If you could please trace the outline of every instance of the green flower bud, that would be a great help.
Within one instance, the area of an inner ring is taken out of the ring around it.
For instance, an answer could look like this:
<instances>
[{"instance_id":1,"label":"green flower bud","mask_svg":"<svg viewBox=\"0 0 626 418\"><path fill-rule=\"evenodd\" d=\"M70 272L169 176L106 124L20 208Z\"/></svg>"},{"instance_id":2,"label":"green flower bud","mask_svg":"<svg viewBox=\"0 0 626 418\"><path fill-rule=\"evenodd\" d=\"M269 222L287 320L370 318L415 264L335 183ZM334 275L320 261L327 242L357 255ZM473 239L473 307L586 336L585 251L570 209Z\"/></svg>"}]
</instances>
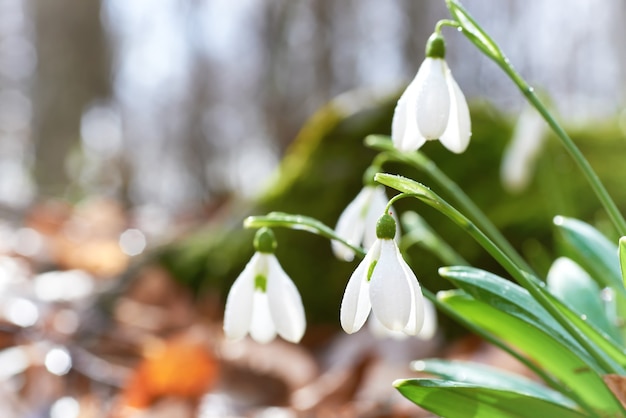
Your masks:
<instances>
[{"instance_id":1,"label":"green flower bud","mask_svg":"<svg viewBox=\"0 0 626 418\"><path fill-rule=\"evenodd\" d=\"M445 58L445 41L443 37L439 33L435 32L429 38L426 45L426 57L433 58L438 58L442 59Z\"/></svg>"},{"instance_id":2,"label":"green flower bud","mask_svg":"<svg viewBox=\"0 0 626 418\"><path fill-rule=\"evenodd\" d=\"M255 236L254 241L254 248L259 252L264 253L268 253L273 254L277 247L275 236L272 230L266 227L263 227L258 230Z\"/></svg>"},{"instance_id":3,"label":"green flower bud","mask_svg":"<svg viewBox=\"0 0 626 418\"><path fill-rule=\"evenodd\" d=\"M391 216L386 213L381 216L377 222L376 229L376 234L379 239L390 239L390 240L394 238L396 233L396 223L395 219Z\"/></svg>"}]
</instances>

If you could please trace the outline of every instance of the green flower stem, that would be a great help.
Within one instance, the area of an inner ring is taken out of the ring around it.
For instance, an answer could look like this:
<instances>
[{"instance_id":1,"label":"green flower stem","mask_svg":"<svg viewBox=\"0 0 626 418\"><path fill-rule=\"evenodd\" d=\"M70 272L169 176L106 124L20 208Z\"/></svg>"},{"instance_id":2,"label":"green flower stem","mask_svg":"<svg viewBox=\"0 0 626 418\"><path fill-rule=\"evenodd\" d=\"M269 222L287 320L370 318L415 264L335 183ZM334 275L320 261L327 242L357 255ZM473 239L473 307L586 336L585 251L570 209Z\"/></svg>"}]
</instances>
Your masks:
<instances>
[{"instance_id":1,"label":"green flower stem","mask_svg":"<svg viewBox=\"0 0 626 418\"><path fill-rule=\"evenodd\" d=\"M297 230L301 230L325 237L327 239L339 241L350 248L360 257L364 257L366 252L363 248L353 245L337 235L334 230L321 222L313 218L301 215L296 215L278 212L272 212L264 216L253 216L247 217L244 221L244 227L249 228L260 228L264 227L273 228L284 228Z\"/></svg>"},{"instance_id":2,"label":"green flower stem","mask_svg":"<svg viewBox=\"0 0 626 418\"><path fill-rule=\"evenodd\" d=\"M600 349L565 316L548 298L539 287L544 285L534 276L523 271L492 241L465 216L427 187L412 180L399 176L381 173L375 176L375 181L399 191L409 196L414 197L420 200L441 212L463 229L470 235L505 268L518 283L527 289L532 296L542 305L559 324L565 328L597 362L605 373L626 374L626 370L615 362Z\"/></svg>"},{"instance_id":3,"label":"green flower stem","mask_svg":"<svg viewBox=\"0 0 626 418\"><path fill-rule=\"evenodd\" d=\"M595 411L582 399L565 385L546 372L534 362L509 346L503 341L497 337L472 323L447 305L439 300L436 295L429 291L428 289L422 288L422 292L424 296L436 305L439 310L447 315L475 334L480 335L483 339L507 353L516 359L532 371L546 383L550 387L554 389L576 401L576 403L592 415L595 416Z\"/></svg>"},{"instance_id":4,"label":"green flower stem","mask_svg":"<svg viewBox=\"0 0 626 418\"><path fill-rule=\"evenodd\" d=\"M371 135L365 138L366 145L373 149L384 152L388 159L408 164L415 168L424 172L428 175L443 188L454 198L456 202L487 234L507 255L511 259L521 268L531 273L533 270L482 211L475 204L454 181L451 180L444 172L439 169L435 163L420 152L404 153L397 150L389 137L378 135Z\"/></svg>"},{"instance_id":5,"label":"green flower stem","mask_svg":"<svg viewBox=\"0 0 626 418\"><path fill-rule=\"evenodd\" d=\"M461 27L460 26L458 22L454 20L447 19L443 19L438 21L435 27L435 33L440 34L443 27L446 26L457 28Z\"/></svg>"},{"instance_id":6,"label":"green flower stem","mask_svg":"<svg viewBox=\"0 0 626 418\"><path fill-rule=\"evenodd\" d=\"M527 99L537 110L555 133L585 176L590 185L607 212L617 231L621 236L626 235L626 221L601 181L587 160L574 142L547 109L534 92L534 90L521 76L515 69L499 47L462 6L457 0L445 0L451 14L457 21L462 31L471 42L490 58L510 77Z\"/></svg>"}]
</instances>

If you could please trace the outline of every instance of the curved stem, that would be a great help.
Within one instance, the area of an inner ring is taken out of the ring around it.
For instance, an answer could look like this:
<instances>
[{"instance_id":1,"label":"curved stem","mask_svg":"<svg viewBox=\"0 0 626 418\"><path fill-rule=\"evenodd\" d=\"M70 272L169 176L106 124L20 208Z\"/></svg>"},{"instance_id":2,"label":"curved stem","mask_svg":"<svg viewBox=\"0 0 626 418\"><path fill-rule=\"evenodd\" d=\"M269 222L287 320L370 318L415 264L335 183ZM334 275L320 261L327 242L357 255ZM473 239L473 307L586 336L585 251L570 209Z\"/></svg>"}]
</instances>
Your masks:
<instances>
[{"instance_id":1,"label":"curved stem","mask_svg":"<svg viewBox=\"0 0 626 418\"><path fill-rule=\"evenodd\" d=\"M548 298L540 289L543 284L535 277L523 271L492 241L473 223L465 216L427 187L409 179L398 176L386 174L378 174L374 177L376 181L420 200L438 210L462 228L480 244L504 269L538 301L548 312L596 361L605 373L626 374L626 370L621 365L617 364L570 321Z\"/></svg>"},{"instance_id":2,"label":"curved stem","mask_svg":"<svg viewBox=\"0 0 626 418\"><path fill-rule=\"evenodd\" d=\"M334 230L321 222L313 218L301 215L296 215L278 212L273 212L263 216L250 216L244 220L244 227L249 228L258 228L265 227L274 228L278 227L306 231L329 239L338 241L345 245L354 251L358 256L363 257L367 254L363 248L354 245L350 243L343 238L337 235Z\"/></svg>"},{"instance_id":3,"label":"curved stem","mask_svg":"<svg viewBox=\"0 0 626 418\"><path fill-rule=\"evenodd\" d=\"M453 20L447 19L443 19L438 21L435 27L435 32L439 34L440 34L443 27L446 26L450 27L459 28L460 26L458 22Z\"/></svg>"},{"instance_id":4,"label":"curved stem","mask_svg":"<svg viewBox=\"0 0 626 418\"><path fill-rule=\"evenodd\" d=\"M601 181L589 163L574 142L555 119L536 95L532 87L517 72L498 46L493 40L460 4L456 1L447 0L446 5L468 39L499 66L517 86L527 99L537 110L555 133L578 166L607 212L618 233L622 236L626 235L626 221Z\"/></svg>"},{"instance_id":5,"label":"curved stem","mask_svg":"<svg viewBox=\"0 0 626 418\"><path fill-rule=\"evenodd\" d=\"M622 236L626 235L626 221L601 181L587 160L574 142L547 109L534 92L533 88L522 78L508 62L508 60L504 62L496 61L499 65L514 82L526 97L531 104L535 107L555 133L578 166L583 173L598 198L606 210L618 233Z\"/></svg>"},{"instance_id":6,"label":"curved stem","mask_svg":"<svg viewBox=\"0 0 626 418\"><path fill-rule=\"evenodd\" d=\"M446 190L450 196L454 198L456 202L487 234L519 267L531 273L534 271L483 212L459 186L442 171L438 168L436 164L421 152L405 153L399 151L394 147L392 142L389 138L378 135L369 135L365 141L366 145L374 149L385 152L389 160L393 160L406 163L415 168L426 173L440 186Z\"/></svg>"}]
</instances>

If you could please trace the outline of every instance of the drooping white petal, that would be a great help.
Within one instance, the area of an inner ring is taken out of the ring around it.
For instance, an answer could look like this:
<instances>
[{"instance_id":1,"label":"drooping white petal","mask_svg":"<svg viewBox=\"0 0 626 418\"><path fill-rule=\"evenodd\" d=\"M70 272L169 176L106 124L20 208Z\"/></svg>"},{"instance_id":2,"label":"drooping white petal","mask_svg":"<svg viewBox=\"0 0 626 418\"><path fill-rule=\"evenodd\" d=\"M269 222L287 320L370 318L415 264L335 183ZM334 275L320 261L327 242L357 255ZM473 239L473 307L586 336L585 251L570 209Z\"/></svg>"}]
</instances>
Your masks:
<instances>
[{"instance_id":1,"label":"drooping white petal","mask_svg":"<svg viewBox=\"0 0 626 418\"><path fill-rule=\"evenodd\" d=\"M411 290L410 294L405 296L410 297L410 310L409 319L403 331L405 333L409 335L417 335L422 328L424 321L424 300L419 283L415 275L403 258L397 246L395 248L398 261L403 271L408 284Z\"/></svg>"},{"instance_id":2,"label":"drooping white petal","mask_svg":"<svg viewBox=\"0 0 626 418\"><path fill-rule=\"evenodd\" d=\"M359 193L348 205L339 217L335 231L338 235L354 245L359 245L362 243L364 231L366 226L364 221L365 217L364 210L371 198L372 192L374 188L370 186L365 186ZM331 247L336 257L346 261L352 261L354 257L354 251L337 240L331 242Z\"/></svg>"},{"instance_id":3,"label":"drooping white petal","mask_svg":"<svg viewBox=\"0 0 626 418\"><path fill-rule=\"evenodd\" d=\"M347 284L342 301L340 311L340 320L343 330L349 334L356 332L363 326L369 314L371 308L369 291L370 283L367 279L368 272L372 263L378 260L380 252L380 240L376 240L365 257L357 267L351 276Z\"/></svg>"},{"instance_id":4,"label":"drooping white petal","mask_svg":"<svg viewBox=\"0 0 626 418\"><path fill-rule=\"evenodd\" d=\"M267 294L259 291L255 291L253 296L252 309L252 316L250 326L250 336L256 341L260 343L268 343L276 337L276 330L271 316Z\"/></svg>"},{"instance_id":5,"label":"drooping white petal","mask_svg":"<svg viewBox=\"0 0 626 418\"><path fill-rule=\"evenodd\" d=\"M283 339L295 343L299 342L304 334L306 326L306 322L304 309L299 292L293 282L284 271L276 258L273 254L263 254L267 259L268 265L267 288L267 295L271 317L278 333Z\"/></svg>"},{"instance_id":6,"label":"drooping white petal","mask_svg":"<svg viewBox=\"0 0 626 418\"><path fill-rule=\"evenodd\" d=\"M440 137L440 141L446 148L455 153L463 153L469 144L471 133L471 123L468 105L464 96L460 88L454 79L445 61L443 61L445 72L445 77L448 88L450 100L450 111L447 125L445 131Z\"/></svg>"},{"instance_id":7,"label":"drooping white petal","mask_svg":"<svg viewBox=\"0 0 626 418\"><path fill-rule=\"evenodd\" d=\"M433 303L429 299L424 298L424 319L423 324L421 329L416 336L420 339L424 340L428 340L432 338L435 334L437 330L437 315L435 307Z\"/></svg>"},{"instance_id":8,"label":"drooping white petal","mask_svg":"<svg viewBox=\"0 0 626 418\"><path fill-rule=\"evenodd\" d=\"M444 60L439 58L426 58L418 70L419 82L417 85L416 102L416 111L417 125L422 136L429 140L439 139L446 129L450 113L450 97L445 72L446 69Z\"/></svg>"},{"instance_id":9,"label":"drooping white petal","mask_svg":"<svg viewBox=\"0 0 626 418\"><path fill-rule=\"evenodd\" d=\"M410 317L413 291L410 286L404 270L397 257L397 246L393 240L380 240L381 244L380 256L372 275L370 282L370 297L373 313L382 324L390 330L403 331L409 322Z\"/></svg>"},{"instance_id":10,"label":"drooping white petal","mask_svg":"<svg viewBox=\"0 0 626 418\"><path fill-rule=\"evenodd\" d=\"M407 334L403 332L390 330L383 325L376 317L375 315L371 315L368 320L368 328L374 337L381 339L390 338L397 340L403 340L409 337Z\"/></svg>"},{"instance_id":11,"label":"drooping white petal","mask_svg":"<svg viewBox=\"0 0 626 418\"><path fill-rule=\"evenodd\" d=\"M508 191L514 193L523 191L528 185L532 177L536 160L545 138L546 124L537 111L529 105L524 108L520 115L514 129L513 135L508 145L503 154L500 173L502 184Z\"/></svg>"},{"instance_id":12,"label":"drooping white petal","mask_svg":"<svg viewBox=\"0 0 626 418\"><path fill-rule=\"evenodd\" d=\"M407 152L414 151L422 146L426 140L420 132L417 125L416 112L417 100L416 96L419 71L415 78L409 85L400 98L394 111L392 122L392 140L396 149Z\"/></svg>"},{"instance_id":13,"label":"drooping white petal","mask_svg":"<svg viewBox=\"0 0 626 418\"><path fill-rule=\"evenodd\" d=\"M257 271L257 265L260 257L260 253L255 253L233 284L229 292L225 306L224 321L223 325L225 336L230 339L239 339L244 337L249 331L252 313L254 286L254 282Z\"/></svg>"}]
</instances>

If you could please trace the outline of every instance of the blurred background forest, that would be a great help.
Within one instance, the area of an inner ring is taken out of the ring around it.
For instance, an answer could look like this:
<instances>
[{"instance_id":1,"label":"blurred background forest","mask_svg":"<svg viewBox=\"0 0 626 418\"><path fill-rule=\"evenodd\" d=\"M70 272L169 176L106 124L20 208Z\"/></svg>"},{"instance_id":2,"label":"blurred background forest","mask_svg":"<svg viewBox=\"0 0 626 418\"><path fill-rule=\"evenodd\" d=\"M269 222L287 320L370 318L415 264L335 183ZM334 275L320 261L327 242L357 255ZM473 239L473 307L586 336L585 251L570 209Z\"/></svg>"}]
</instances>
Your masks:
<instances>
[{"instance_id":1,"label":"blurred background forest","mask_svg":"<svg viewBox=\"0 0 626 418\"><path fill-rule=\"evenodd\" d=\"M424 45L437 20L448 17L443 0L82 0L0 0L0 411L1 417L263 417L414 417L427 416L392 399L390 381L407 373L407 362L422 355L479 356L505 362L474 339L443 349L441 341L377 342L366 331L347 339L337 331L338 303L353 265L332 260L327 243L315 237L284 245L287 235L277 231L280 260L302 293L310 326L301 346L277 342L262 347L248 340L231 345L221 339L221 318L224 294L251 254L250 231L241 231L241 217L277 209L314 215L330 225L361 186L361 174L374 154L360 145L365 134L387 132L396 95L415 74L424 56ZM619 0L488 1L467 0L465 6L503 48L520 73L544 96L590 157L622 207L626 207L626 194L620 174L626 143L626 3ZM535 190L506 202L494 193L501 153L523 108L523 97L503 74L460 35L446 28L447 62L472 107L473 139L464 160L427 144L428 151L526 254L535 255L533 266L544 272L551 259L550 222L555 213L603 220L594 198L583 193L564 152L553 145L538 162ZM478 266L488 257L451 227L436 228ZM421 261L417 275L429 289L436 279L437 262ZM212 222L209 232L192 237L179 233ZM337 96L346 107L322 107ZM272 177L284 156L291 156L277 177ZM207 281L216 292L197 293ZM185 403L168 403L168 395L185 399ZM268 179L281 186L266 191ZM357 89L371 94L343 94Z\"/></svg>"},{"instance_id":2,"label":"blurred background forest","mask_svg":"<svg viewBox=\"0 0 626 418\"><path fill-rule=\"evenodd\" d=\"M8 208L23 208L40 195L75 199L96 193L120 198L134 208L161 211L164 216L199 212L221 197L233 195L254 196L306 119L319 107L340 93L361 87L396 88L412 78L423 57L424 42L437 19L447 16L443 1L353 1L224 0L86 1L75 4L66 0L36 1L0 0L0 202ZM626 6L619 0L542 2L505 0L494 7L490 2L473 0L466 5L500 43L522 75L549 93L568 121L583 123L596 117L614 116L623 108L626 73L626 29L620 23L626 14ZM518 112L522 99L496 67L476 53L462 37L448 34L448 62L468 98L488 99L505 111Z\"/></svg>"}]
</instances>

